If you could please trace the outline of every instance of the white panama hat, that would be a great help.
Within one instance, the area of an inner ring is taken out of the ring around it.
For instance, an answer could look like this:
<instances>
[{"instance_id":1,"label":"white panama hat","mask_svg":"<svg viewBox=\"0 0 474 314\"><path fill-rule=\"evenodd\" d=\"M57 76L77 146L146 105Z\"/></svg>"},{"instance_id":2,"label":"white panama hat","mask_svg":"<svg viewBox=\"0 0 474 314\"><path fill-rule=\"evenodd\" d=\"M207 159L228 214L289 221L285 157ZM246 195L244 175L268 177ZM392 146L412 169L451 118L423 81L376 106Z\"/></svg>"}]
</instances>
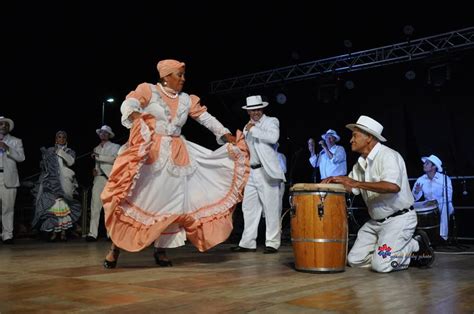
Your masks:
<instances>
[{"instance_id":1,"label":"white panama hat","mask_svg":"<svg viewBox=\"0 0 474 314\"><path fill-rule=\"evenodd\" d=\"M255 95L257 96L250 96L246 98L246 106L243 106L242 108L247 110L251 110L264 108L270 104L267 102L262 101L262 97L259 95Z\"/></svg>"},{"instance_id":2,"label":"white panama hat","mask_svg":"<svg viewBox=\"0 0 474 314\"><path fill-rule=\"evenodd\" d=\"M383 126L380 123L373 119L367 116L363 115L361 115L355 124L347 124L346 127L350 129L352 132L354 128L358 128L376 137L379 141L383 142L387 141L386 140L381 134L383 130Z\"/></svg>"},{"instance_id":3,"label":"white panama hat","mask_svg":"<svg viewBox=\"0 0 474 314\"><path fill-rule=\"evenodd\" d=\"M112 130L111 127L107 126L108 125L103 125L100 129L96 129L96 132L99 136L100 131L104 131L110 134L110 138L113 138L115 135Z\"/></svg>"}]
</instances>

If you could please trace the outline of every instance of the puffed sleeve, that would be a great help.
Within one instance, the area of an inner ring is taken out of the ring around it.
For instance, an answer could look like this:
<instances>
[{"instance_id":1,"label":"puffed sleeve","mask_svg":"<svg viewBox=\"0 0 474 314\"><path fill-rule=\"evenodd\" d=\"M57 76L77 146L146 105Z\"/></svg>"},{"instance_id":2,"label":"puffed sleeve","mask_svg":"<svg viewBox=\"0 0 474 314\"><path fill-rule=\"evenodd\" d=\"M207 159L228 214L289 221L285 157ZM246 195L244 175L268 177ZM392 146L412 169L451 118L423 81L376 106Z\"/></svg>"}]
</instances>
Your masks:
<instances>
[{"instance_id":1,"label":"puffed sleeve","mask_svg":"<svg viewBox=\"0 0 474 314\"><path fill-rule=\"evenodd\" d=\"M149 103L151 99L152 95L150 84L146 83L141 83L143 84L138 85L136 89L128 94L124 102L122 103L121 108L122 117L121 121L124 126L131 129L132 122L128 117L134 112L139 112L139 113L143 112L143 108L145 108Z\"/></svg>"},{"instance_id":2,"label":"puffed sleeve","mask_svg":"<svg viewBox=\"0 0 474 314\"><path fill-rule=\"evenodd\" d=\"M207 112L207 108L205 106L201 106L199 97L195 95L190 95L191 101L191 105L189 113L189 116L196 120L199 123L204 126L212 132L216 137L218 143L222 145L224 142L222 138L224 134L231 133L228 129L223 126L216 118Z\"/></svg>"},{"instance_id":3,"label":"puffed sleeve","mask_svg":"<svg viewBox=\"0 0 474 314\"><path fill-rule=\"evenodd\" d=\"M75 162L75 153L73 150L69 149L66 151L63 149L61 148L56 151L56 154L59 156L66 162L67 166L71 167Z\"/></svg>"}]
</instances>

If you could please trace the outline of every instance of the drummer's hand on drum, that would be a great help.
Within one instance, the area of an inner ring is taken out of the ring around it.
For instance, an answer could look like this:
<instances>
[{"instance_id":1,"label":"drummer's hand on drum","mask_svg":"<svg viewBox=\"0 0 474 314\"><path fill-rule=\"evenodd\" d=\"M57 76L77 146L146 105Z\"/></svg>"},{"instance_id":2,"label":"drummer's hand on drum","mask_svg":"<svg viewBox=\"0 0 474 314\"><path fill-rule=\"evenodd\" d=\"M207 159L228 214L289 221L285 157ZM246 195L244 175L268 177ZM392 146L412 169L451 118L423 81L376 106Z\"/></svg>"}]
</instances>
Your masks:
<instances>
[{"instance_id":1,"label":"drummer's hand on drum","mask_svg":"<svg viewBox=\"0 0 474 314\"><path fill-rule=\"evenodd\" d=\"M418 194L421 190L423 185L419 183L418 182L415 186L414 192L416 193L414 194Z\"/></svg>"},{"instance_id":2,"label":"drummer's hand on drum","mask_svg":"<svg viewBox=\"0 0 474 314\"><path fill-rule=\"evenodd\" d=\"M320 183L338 183L344 185L345 189L349 191L353 189L351 188L356 188L358 181L352 179L346 176L332 176L334 177L329 177L321 181L323 182Z\"/></svg>"}]
</instances>

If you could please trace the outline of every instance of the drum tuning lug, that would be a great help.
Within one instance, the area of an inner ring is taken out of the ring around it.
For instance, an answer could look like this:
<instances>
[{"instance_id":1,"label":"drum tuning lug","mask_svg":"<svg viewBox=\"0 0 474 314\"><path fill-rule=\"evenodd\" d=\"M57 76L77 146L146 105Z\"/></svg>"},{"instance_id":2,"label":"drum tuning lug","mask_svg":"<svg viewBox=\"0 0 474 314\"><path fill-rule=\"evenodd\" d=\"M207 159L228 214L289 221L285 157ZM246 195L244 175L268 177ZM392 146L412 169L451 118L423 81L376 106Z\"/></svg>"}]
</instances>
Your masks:
<instances>
[{"instance_id":1,"label":"drum tuning lug","mask_svg":"<svg viewBox=\"0 0 474 314\"><path fill-rule=\"evenodd\" d=\"M290 213L291 217L295 217L296 213L296 207L292 206L290 208Z\"/></svg>"},{"instance_id":2,"label":"drum tuning lug","mask_svg":"<svg viewBox=\"0 0 474 314\"><path fill-rule=\"evenodd\" d=\"M289 198L290 209L290 213L291 217L295 217L296 213L296 207L293 203L293 198L291 195Z\"/></svg>"},{"instance_id":3,"label":"drum tuning lug","mask_svg":"<svg viewBox=\"0 0 474 314\"><path fill-rule=\"evenodd\" d=\"M324 205L325 204L321 203L319 204L318 205L318 215L321 219L324 215Z\"/></svg>"}]
</instances>

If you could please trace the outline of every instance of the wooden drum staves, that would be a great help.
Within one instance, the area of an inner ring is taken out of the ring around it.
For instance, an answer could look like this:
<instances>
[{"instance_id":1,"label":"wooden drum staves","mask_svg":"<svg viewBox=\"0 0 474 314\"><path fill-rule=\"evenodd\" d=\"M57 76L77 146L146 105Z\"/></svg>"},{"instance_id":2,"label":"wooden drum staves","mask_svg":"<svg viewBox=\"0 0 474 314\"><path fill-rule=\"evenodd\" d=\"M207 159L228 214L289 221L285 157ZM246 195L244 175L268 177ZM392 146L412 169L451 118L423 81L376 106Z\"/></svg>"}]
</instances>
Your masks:
<instances>
[{"instance_id":1,"label":"wooden drum staves","mask_svg":"<svg viewBox=\"0 0 474 314\"><path fill-rule=\"evenodd\" d=\"M345 270L347 256L348 232L347 212L344 186L339 184L318 184L298 183L291 187L290 192L291 218L291 237L295 260L295 266L296 270L308 272L341 272Z\"/></svg>"}]
</instances>

